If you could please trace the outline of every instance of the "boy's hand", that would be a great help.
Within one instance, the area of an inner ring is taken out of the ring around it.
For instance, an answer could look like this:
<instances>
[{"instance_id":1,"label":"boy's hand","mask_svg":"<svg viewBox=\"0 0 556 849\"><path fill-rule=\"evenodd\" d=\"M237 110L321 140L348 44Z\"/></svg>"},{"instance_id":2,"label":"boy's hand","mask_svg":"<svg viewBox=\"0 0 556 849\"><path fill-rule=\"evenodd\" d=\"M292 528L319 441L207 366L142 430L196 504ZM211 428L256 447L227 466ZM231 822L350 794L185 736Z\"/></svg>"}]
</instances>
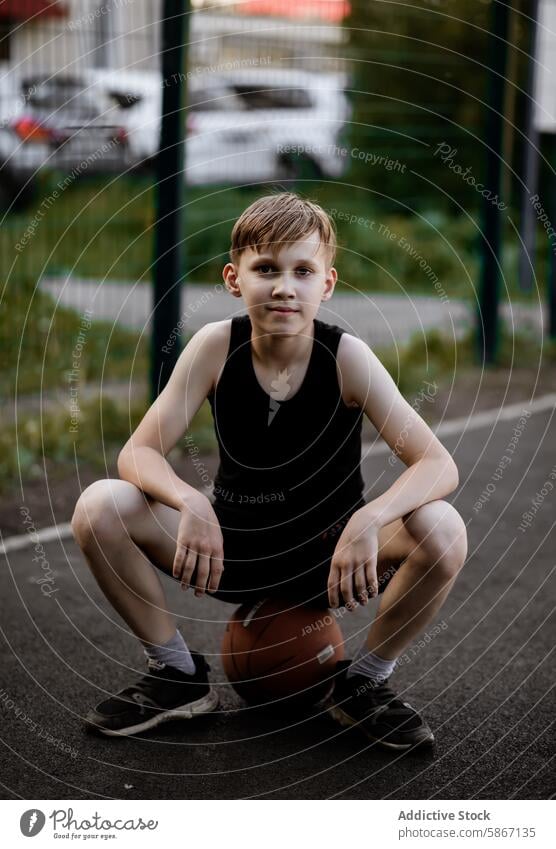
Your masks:
<instances>
[{"instance_id":1,"label":"boy's hand","mask_svg":"<svg viewBox=\"0 0 556 849\"><path fill-rule=\"evenodd\" d=\"M339 591L348 610L356 609L357 601L367 605L369 594L372 598L378 594L377 567L378 543L378 530L360 510L353 514L344 529L339 539L332 559L328 582L328 599L331 607L339 607Z\"/></svg>"},{"instance_id":2,"label":"boy's hand","mask_svg":"<svg viewBox=\"0 0 556 849\"><path fill-rule=\"evenodd\" d=\"M181 518L178 530L177 543L172 572L173 576L181 581L182 591L191 586L195 587L195 596L201 596L205 591L212 592L217 590L223 570L223 535L216 515L208 498L200 493L188 499L181 511ZM195 570L195 583L190 583Z\"/></svg>"}]
</instances>

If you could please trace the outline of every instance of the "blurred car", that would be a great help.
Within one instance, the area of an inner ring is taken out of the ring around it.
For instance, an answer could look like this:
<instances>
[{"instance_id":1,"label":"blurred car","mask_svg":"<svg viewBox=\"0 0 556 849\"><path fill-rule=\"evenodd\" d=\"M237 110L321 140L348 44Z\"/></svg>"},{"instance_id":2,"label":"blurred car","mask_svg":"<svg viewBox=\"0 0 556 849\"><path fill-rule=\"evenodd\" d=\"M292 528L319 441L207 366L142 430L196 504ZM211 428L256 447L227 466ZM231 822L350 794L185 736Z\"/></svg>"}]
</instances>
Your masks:
<instances>
[{"instance_id":1,"label":"blurred car","mask_svg":"<svg viewBox=\"0 0 556 849\"><path fill-rule=\"evenodd\" d=\"M351 110L344 92L345 75L317 73L293 69L257 68L218 73L198 73L187 80L186 139L184 179L191 185L220 183L237 184L302 176L333 178L343 174L348 159L339 153L341 134ZM43 167L109 172L152 166L159 144L163 86L160 72L103 69L84 69L78 77L40 74L23 78L7 73L0 81L0 190L12 194Z\"/></svg>"},{"instance_id":2,"label":"blurred car","mask_svg":"<svg viewBox=\"0 0 556 849\"><path fill-rule=\"evenodd\" d=\"M351 111L344 91L345 75L316 73L291 69L258 68L239 70L226 73L198 73L187 80L185 179L188 184L237 183L307 175L331 177L341 176L346 166L346 157L338 153L340 135ZM150 164L156 155L159 141L163 85L159 74L152 72L121 72L96 70L89 73L111 103L112 121L125 127L130 160L137 164Z\"/></svg>"},{"instance_id":3,"label":"blurred car","mask_svg":"<svg viewBox=\"0 0 556 849\"><path fill-rule=\"evenodd\" d=\"M190 87L187 123L186 180L193 185L216 182L237 183L304 176L315 177L339 177L346 167L346 157L340 153L340 136L351 111L344 91L345 79L342 75L314 73L292 69L258 68L238 71L216 77L203 84L194 83Z\"/></svg>"},{"instance_id":4,"label":"blurred car","mask_svg":"<svg viewBox=\"0 0 556 849\"><path fill-rule=\"evenodd\" d=\"M46 167L77 176L84 171L111 172L124 169L130 162L125 128L120 124L113 124L103 113L103 105L89 86L86 78L43 74L23 76L8 73L2 79L0 86L0 183L4 196L16 193L31 183L39 170Z\"/></svg>"},{"instance_id":5,"label":"blurred car","mask_svg":"<svg viewBox=\"0 0 556 849\"><path fill-rule=\"evenodd\" d=\"M158 151L160 132L160 120L162 109L162 82L161 73L154 71L134 71L106 69L90 69L86 74L89 90L94 93L98 103L102 103L104 119L125 129L127 150L129 164L135 167L150 166Z\"/></svg>"}]
</instances>

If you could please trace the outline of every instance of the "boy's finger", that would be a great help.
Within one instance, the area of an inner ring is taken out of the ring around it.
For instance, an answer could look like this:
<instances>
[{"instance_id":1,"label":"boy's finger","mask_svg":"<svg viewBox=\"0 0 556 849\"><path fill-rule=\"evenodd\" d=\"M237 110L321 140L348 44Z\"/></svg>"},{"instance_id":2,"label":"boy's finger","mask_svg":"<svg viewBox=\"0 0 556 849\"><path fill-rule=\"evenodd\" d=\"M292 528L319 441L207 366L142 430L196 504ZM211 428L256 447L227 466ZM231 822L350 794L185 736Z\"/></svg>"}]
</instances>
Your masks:
<instances>
[{"instance_id":1,"label":"boy's finger","mask_svg":"<svg viewBox=\"0 0 556 849\"><path fill-rule=\"evenodd\" d=\"M378 591L378 582L376 572L376 568L374 563L368 562L365 566L365 573L367 588L370 593L373 597L377 595Z\"/></svg>"},{"instance_id":2,"label":"boy's finger","mask_svg":"<svg viewBox=\"0 0 556 849\"><path fill-rule=\"evenodd\" d=\"M223 561L223 557L211 557L211 563L210 580L207 588L207 592L215 592L218 588L222 573L224 570Z\"/></svg>"},{"instance_id":3,"label":"boy's finger","mask_svg":"<svg viewBox=\"0 0 556 849\"><path fill-rule=\"evenodd\" d=\"M183 569L181 580L183 590L187 589L191 582L191 578L195 568L198 553L188 548Z\"/></svg>"},{"instance_id":4,"label":"boy's finger","mask_svg":"<svg viewBox=\"0 0 556 849\"><path fill-rule=\"evenodd\" d=\"M198 558L195 585L195 596L199 596L203 595L205 591L210 569L210 558L208 554L204 553L200 553Z\"/></svg>"},{"instance_id":5,"label":"boy's finger","mask_svg":"<svg viewBox=\"0 0 556 849\"><path fill-rule=\"evenodd\" d=\"M328 580L328 598L331 607L337 607L339 603L339 596L338 585L340 573L336 567L332 566L331 567Z\"/></svg>"},{"instance_id":6,"label":"boy's finger","mask_svg":"<svg viewBox=\"0 0 556 849\"><path fill-rule=\"evenodd\" d=\"M176 550L172 570L172 574L174 578L179 579L182 573L183 567L183 563L185 558L186 552L186 547L178 543Z\"/></svg>"},{"instance_id":7,"label":"boy's finger","mask_svg":"<svg viewBox=\"0 0 556 849\"><path fill-rule=\"evenodd\" d=\"M366 578L364 569L360 566L354 571L354 579L355 587L357 595L364 605L368 602L368 595L366 583Z\"/></svg>"},{"instance_id":8,"label":"boy's finger","mask_svg":"<svg viewBox=\"0 0 556 849\"><path fill-rule=\"evenodd\" d=\"M353 591L353 577L351 569L349 570L344 569L342 573L340 585L343 598L345 604L347 605L354 600Z\"/></svg>"}]
</instances>

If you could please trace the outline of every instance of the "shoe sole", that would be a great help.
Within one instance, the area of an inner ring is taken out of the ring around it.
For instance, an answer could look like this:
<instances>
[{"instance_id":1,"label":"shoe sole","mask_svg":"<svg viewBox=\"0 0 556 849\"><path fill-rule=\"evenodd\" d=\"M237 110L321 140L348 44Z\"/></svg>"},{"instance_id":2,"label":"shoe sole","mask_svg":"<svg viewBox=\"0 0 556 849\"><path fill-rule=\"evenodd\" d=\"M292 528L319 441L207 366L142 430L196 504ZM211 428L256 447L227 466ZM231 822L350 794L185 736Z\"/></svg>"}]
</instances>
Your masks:
<instances>
[{"instance_id":1,"label":"shoe sole","mask_svg":"<svg viewBox=\"0 0 556 849\"><path fill-rule=\"evenodd\" d=\"M217 691L211 687L209 693L200 699L166 711L162 711L149 719L139 724L120 729L108 729L90 722L86 723L87 727L108 736L130 736L150 729L171 720L189 719L215 710L219 703L219 697Z\"/></svg>"},{"instance_id":2,"label":"shoe sole","mask_svg":"<svg viewBox=\"0 0 556 849\"><path fill-rule=\"evenodd\" d=\"M328 712L341 726L357 728L358 731L366 736L370 740L386 748L396 750L405 750L419 746L433 746L435 740L432 732L420 740L405 744L393 743L372 735L359 723L354 720L337 705L333 705L328 708Z\"/></svg>"}]
</instances>

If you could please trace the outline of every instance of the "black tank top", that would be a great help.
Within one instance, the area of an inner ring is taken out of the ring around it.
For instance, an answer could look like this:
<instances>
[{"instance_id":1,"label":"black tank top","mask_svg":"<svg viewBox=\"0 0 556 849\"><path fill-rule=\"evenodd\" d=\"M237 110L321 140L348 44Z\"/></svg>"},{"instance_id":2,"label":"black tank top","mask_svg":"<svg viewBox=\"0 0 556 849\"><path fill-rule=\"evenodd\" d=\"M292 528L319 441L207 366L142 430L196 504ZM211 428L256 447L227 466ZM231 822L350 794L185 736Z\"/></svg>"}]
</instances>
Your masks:
<instances>
[{"instance_id":1,"label":"black tank top","mask_svg":"<svg viewBox=\"0 0 556 849\"><path fill-rule=\"evenodd\" d=\"M357 407L348 407L342 399L336 368L336 356L342 328L314 318L314 339L308 367L302 385L293 395L289 396L287 374L276 375L271 396L261 386L254 370L251 341L252 326L248 314L232 318L230 344L225 364L215 389L208 396L219 448L220 462L214 485L214 506L237 527L254 528L280 527L280 532L297 537L322 532L364 504L363 494L364 484L360 469L362 410Z\"/></svg>"}]
</instances>

